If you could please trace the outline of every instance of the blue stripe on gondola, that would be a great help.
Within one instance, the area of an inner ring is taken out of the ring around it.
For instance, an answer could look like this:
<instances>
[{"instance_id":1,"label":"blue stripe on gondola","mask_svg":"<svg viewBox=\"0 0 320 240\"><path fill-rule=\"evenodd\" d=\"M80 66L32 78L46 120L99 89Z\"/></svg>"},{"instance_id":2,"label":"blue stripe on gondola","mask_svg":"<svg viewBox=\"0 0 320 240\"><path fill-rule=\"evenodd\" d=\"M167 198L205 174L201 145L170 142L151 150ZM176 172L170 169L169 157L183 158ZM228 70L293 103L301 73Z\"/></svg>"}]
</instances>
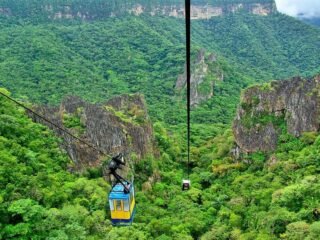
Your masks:
<instances>
[{"instance_id":1,"label":"blue stripe on gondola","mask_svg":"<svg viewBox=\"0 0 320 240\"><path fill-rule=\"evenodd\" d=\"M125 194L124 192L124 188L123 185L118 183L118 184L114 186L109 195L109 199L111 200L116 199L122 200L129 199L129 194ZM130 192L132 191L133 185L131 184L130 188Z\"/></svg>"}]
</instances>

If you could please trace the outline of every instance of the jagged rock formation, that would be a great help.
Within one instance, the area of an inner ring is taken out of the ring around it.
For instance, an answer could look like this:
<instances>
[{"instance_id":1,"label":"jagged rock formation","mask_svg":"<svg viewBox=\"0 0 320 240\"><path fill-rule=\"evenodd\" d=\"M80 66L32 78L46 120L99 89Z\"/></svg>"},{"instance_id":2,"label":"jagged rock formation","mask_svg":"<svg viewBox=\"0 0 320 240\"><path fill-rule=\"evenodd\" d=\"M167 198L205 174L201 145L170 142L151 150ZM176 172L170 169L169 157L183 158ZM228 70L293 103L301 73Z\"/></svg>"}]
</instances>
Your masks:
<instances>
[{"instance_id":1,"label":"jagged rock formation","mask_svg":"<svg viewBox=\"0 0 320 240\"><path fill-rule=\"evenodd\" d=\"M197 57L195 61L192 65L191 84L191 105L196 106L212 97L214 93L214 85L216 81L223 81L224 76L222 70L219 66L217 62L217 57L212 53L206 56L206 52L202 48L198 53ZM186 84L186 72L178 76L175 87L179 91L185 88Z\"/></svg>"},{"instance_id":2,"label":"jagged rock formation","mask_svg":"<svg viewBox=\"0 0 320 240\"><path fill-rule=\"evenodd\" d=\"M144 99L141 95L123 95L111 99L103 104L91 104L86 102L78 97L69 97L65 98L59 107L52 107L42 106L36 110L55 123L66 128L71 132L82 139L106 153L112 155L122 152L127 154L134 153L140 158L148 154L154 154L154 140L152 124L148 116ZM102 154L55 128L52 128L57 134L64 139L63 147L79 169L88 166L95 166L100 164L100 158ZM48 124L45 121L41 123Z\"/></svg>"},{"instance_id":3,"label":"jagged rock formation","mask_svg":"<svg viewBox=\"0 0 320 240\"><path fill-rule=\"evenodd\" d=\"M193 4L191 7L191 19L197 20L200 19L209 19L213 17L221 16L232 13L236 13L242 11L253 14L264 16L266 16L276 12L277 11L275 3L270 2L264 3L243 3L242 4L240 0L238 3L232 3L220 4L216 3L202 4ZM127 11L136 15L140 15L144 13L155 15L163 15L175 17L180 18L184 18L184 5L180 4L168 6L157 6L150 9L140 4L137 4Z\"/></svg>"},{"instance_id":4,"label":"jagged rock formation","mask_svg":"<svg viewBox=\"0 0 320 240\"><path fill-rule=\"evenodd\" d=\"M236 118L233 125L233 130L236 142L243 152L268 151L273 151L276 147L281 128L286 126L288 133L298 137L305 132L315 132L319 131L320 125L320 75L310 79L303 79L299 77L284 81L276 81L260 86L255 86L248 89L244 92L241 98L241 103L238 109Z\"/></svg>"},{"instance_id":5,"label":"jagged rock formation","mask_svg":"<svg viewBox=\"0 0 320 240\"><path fill-rule=\"evenodd\" d=\"M169 16L183 18L184 16L184 1L180 0L170 1L152 1L152 2L140 0L131 1L115 0L102 1L98 0L87 1L81 0L73 0L66 2L49 0L44 2L31 0L10 1L0 0L0 15L24 18L35 17L37 14L37 20L45 20L73 19L92 20L101 19L109 17L113 17L129 13L130 14L139 15L143 14ZM271 14L277 11L274 0L268 0L244 1L246 0L230 1L227 0L223 2L215 0L209 1L194 1L191 8L192 12L192 19L209 19L209 18L242 11L263 16Z\"/></svg>"}]
</instances>

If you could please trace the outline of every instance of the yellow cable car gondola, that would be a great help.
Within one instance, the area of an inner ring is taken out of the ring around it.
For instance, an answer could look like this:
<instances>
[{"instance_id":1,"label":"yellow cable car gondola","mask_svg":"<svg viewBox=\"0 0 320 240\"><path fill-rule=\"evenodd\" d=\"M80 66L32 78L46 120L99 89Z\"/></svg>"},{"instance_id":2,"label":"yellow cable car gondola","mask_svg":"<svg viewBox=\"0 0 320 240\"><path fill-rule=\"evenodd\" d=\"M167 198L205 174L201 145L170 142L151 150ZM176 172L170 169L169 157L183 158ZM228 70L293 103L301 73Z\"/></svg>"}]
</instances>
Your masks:
<instances>
[{"instance_id":1,"label":"yellow cable car gondola","mask_svg":"<svg viewBox=\"0 0 320 240\"><path fill-rule=\"evenodd\" d=\"M133 184L128 185L129 193L124 193L124 188L123 184L117 183L112 189L109 195L109 202L111 214L111 220L114 225L116 225L131 224L133 220L135 212L135 207L134 188Z\"/></svg>"},{"instance_id":2,"label":"yellow cable car gondola","mask_svg":"<svg viewBox=\"0 0 320 240\"><path fill-rule=\"evenodd\" d=\"M134 184L126 180L117 173L117 169L121 169L121 165L125 165L125 161L121 153L115 157L114 156L109 164L110 175L114 176L116 181L113 185L108 197L111 215L111 220L112 224L116 226L123 225L128 225L132 224L135 212L135 199Z\"/></svg>"}]
</instances>

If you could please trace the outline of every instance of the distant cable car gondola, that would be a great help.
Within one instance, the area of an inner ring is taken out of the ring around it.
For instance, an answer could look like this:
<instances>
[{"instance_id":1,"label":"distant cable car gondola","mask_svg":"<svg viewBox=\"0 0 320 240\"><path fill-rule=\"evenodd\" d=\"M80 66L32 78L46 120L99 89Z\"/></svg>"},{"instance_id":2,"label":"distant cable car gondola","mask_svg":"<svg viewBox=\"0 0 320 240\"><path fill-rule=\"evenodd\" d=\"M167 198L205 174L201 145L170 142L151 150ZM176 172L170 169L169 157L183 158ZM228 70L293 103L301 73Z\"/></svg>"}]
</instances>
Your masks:
<instances>
[{"instance_id":1,"label":"distant cable car gondola","mask_svg":"<svg viewBox=\"0 0 320 240\"><path fill-rule=\"evenodd\" d=\"M108 197L111 215L111 220L113 225L128 225L132 224L135 212L135 199L134 184L126 180L117 173L117 169L121 169L121 165L125 166L125 162L122 154L113 157L109 165L109 170L111 175L113 175L116 181L113 185Z\"/></svg>"},{"instance_id":2,"label":"distant cable car gondola","mask_svg":"<svg viewBox=\"0 0 320 240\"><path fill-rule=\"evenodd\" d=\"M183 180L182 183L182 190L185 191L190 189L190 187L191 181L189 180Z\"/></svg>"}]
</instances>

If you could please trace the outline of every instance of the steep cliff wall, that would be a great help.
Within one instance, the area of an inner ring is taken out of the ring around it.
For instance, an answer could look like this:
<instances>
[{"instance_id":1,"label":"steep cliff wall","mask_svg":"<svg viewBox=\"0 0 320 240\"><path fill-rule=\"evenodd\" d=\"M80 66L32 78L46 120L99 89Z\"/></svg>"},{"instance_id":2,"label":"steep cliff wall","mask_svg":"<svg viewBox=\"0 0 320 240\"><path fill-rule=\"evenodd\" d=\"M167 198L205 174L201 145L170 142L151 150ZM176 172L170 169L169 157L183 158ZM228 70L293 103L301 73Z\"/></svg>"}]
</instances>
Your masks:
<instances>
[{"instance_id":1,"label":"steep cliff wall","mask_svg":"<svg viewBox=\"0 0 320 240\"><path fill-rule=\"evenodd\" d=\"M152 0L154 1L140 0L129 1L125 0L110 0L106 1L96 0L88 1L82 0L60 1L48 0L44 1L28 0L18 0L12 1L0 0L0 16L8 16L22 18L34 18L38 21L52 19L50 20L67 19L74 19L91 20L100 19L117 16L125 14L131 14L138 15L142 14L157 15L162 15L176 17L184 17L184 1L180 0L169 1ZM192 12L192 19L206 19L230 13L235 13L241 11L259 15L267 15L276 12L276 6L274 0L240 0L236 1L228 0L224 1L218 0L212 0L210 1L194 1L191 8Z\"/></svg>"},{"instance_id":2,"label":"steep cliff wall","mask_svg":"<svg viewBox=\"0 0 320 240\"><path fill-rule=\"evenodd\" d=\"M148 116L144 100L141 95L125 95L116 97L103 104L90 104L77 97L68 97L63 101L59 107L39 107L37 110L53 122L66 128L71 132L95 147L110 155L116 154L120 152L127 154L135 153L139 159L148 154L154 154L154 140L152 124ZM94 166L100 163L100 153L55 128L52 129L60 136L64 139L63 146L71 158L79 169L88 166Z\"/></svg>"},{"instance_id":3,"label":"steep cliff wall","mask_svg":"<svg viewBox=\"0 0 320 240\"><path fill-rule=\"evenodd\" d=\"M233 125L233 130L236 142L243 152L268 151L273 151L276 147L281 128L286 127L288 133L298 137L305 132L318 132L320 128L320 75L310 79L304 79L297 77L290 80L273 82L260 86L255 86L248 89L244 92L241 98L241 103L238 109L236 118Z\"/></svg>"},{"instance_id":4,"label":"steep cliff wall","mask_svg":"<svg viewBox=\"0 0 320 240\"><path fill-rule=\"evenodd\" d=\"M212 3L202 5L198 4L199 5L193 4L191 7L191 19L209 19L213 17L221 16L232 13L236 13L242 11L253 14L265 16L276 12L276 5L273 3ZM153 15L165 15L174 17L183 18L184 16L184 4L179 5L163 6L157 6L150 9L140 4L137 4L127 11L131 13L135 15L139 15L145 13Z\"/></svg>"}]
</instances>

